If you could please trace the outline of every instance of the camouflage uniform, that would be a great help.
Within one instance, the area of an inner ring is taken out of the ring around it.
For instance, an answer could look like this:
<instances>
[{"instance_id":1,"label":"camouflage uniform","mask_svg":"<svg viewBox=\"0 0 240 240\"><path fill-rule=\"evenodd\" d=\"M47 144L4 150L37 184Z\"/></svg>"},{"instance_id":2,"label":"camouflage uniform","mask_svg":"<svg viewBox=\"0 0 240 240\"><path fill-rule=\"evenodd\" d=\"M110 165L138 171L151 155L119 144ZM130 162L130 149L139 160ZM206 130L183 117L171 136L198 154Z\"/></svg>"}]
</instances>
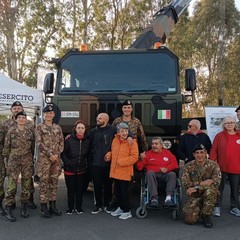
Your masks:
<instances>
[{"instance_id":1,"label":"camouflage uniform","mask_svg":"<svg viewBox=\"0 0 240 240\"><path fill-rule=\"evenodd\" d=\"M4 144L4 135L5 137L3 125L1 122L0 127L0 200L1 202L4 198L4 182L6 175L5 163L4 162L4 157L2 156L2 152Z\"/></svg>"},{"instance_id":2,"label":"camouflage uniform","mask_svg":"<svg viewBox=\"0 0 240 240\"><path fill-rule=\"evenodd\" d=\"M201 214L206 215L211 215L216 202L217 197L218 193L218 189L221 181L221 172L219 167L217 163L211 160L206 159L204 166L197 165L196 160L191 161L184 167L182 179L182 184L186 190L191 187L197 187L198 191L189 196L187 203L183 206L184 217L185 223L192 224L196 223ZM204 181L208 179L212 179L213 183L209 186L199 186L201 181Z\"/></svg>"},{"instance_id":3,"label":"camouflage uniform","mask_svg":"<svg viewBox=\"0 0 240 240\"><path fill-rule=\"evenodd\" d=\"M1 155L1 148L3 148L4 142L4 140L5 136L10 128L17 127L17 123L14 119L14 117L11 117L11 118L4 121L0 127L0 160L1 162L1 157L4 158ZM27 120L26 127L32 131L34 135L34 125L32 121ZM31 187L30 192L33 193L34 193L34 188L33 179L31 182ZM4 171L1 171L0 176L1 179L1 172L3 175ZM0 190L1 188L1 180L0 181Z\"/></svg>"},{"instance_id":4,"label":"camouflage uniform","mask_svg":"<svg viewBox=\"0 0 240 240\"><path fill-rule=\"evenodd\" d=\"M129 129L133 135L134 138L137 139L138 144L139 148L139 152L141 153L148 150L148 145L146 139L146 138L143 127L140 121L140 120L133 116L129 122L127 122ZM123 118L122 116L117 118L113 121L113 125L116 126L123 121L124 123Z\"/></svg>"},{"instance_id":5,"label":"camouflage uniform","mask_svg":"<svg viewBox=\"0 0 240 240\"><path fill-rule=\"evenodd\" d=\"M46 203L49 201L56 201L57 190L58 178L61 173L62 168L61 166L60 155L63 150L64 146L64 139L61 127L53 122L52 126L48 126L44 123L40 123L36 128L36 143L38 147L38 157L36 169L37 174L40 179L39 186L39 193L40 203ZM50 160L50 156L55 154L59 155L58 161L53 162Z\"/></svg>"},{"instance_id":6,"label":"camouflage uniform","mask_svg":"<svg viewBox=\"0 0 240 240\"><path fill-rule=\"evenodd\" d=\"M5 137L4 147L2 153L4 157L8 159L7 164L8 185L6 190L5 203L6 206L11 206L14 204L17 187L17 182L20 172L21 174L21 184L22 188L21 201L23 203L28 203L29 197L30 197L31 181L33 173L33 164L34 142L35 144L34 133L26 125L25 128L22 132L16 127L10 128Z\"/></svg>"}]
</instances>

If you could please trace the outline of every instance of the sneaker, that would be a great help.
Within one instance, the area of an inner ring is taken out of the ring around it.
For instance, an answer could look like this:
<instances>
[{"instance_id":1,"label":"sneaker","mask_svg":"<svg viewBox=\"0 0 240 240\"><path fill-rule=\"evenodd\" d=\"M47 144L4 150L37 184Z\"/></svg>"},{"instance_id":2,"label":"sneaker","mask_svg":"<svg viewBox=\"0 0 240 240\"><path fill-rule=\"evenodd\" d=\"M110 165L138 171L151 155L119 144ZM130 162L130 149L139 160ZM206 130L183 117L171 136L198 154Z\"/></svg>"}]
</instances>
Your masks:
<instances>
[{"instance_id":1,"label":"sneaker","mask_svg":"<svg viewBox=\"0 0 240 240\"><path fill-rule=\"evenodd\" d=\"M154 198L153 198L150 203L150 206L154 208L158 207L158 200Z\"/></svg>"},{"instance_id":2,"label":"sneaker","mask_svg":"<svg viewBox=\"0 0 240 240\"><path fill-rule=\"evenodd\" d=\"M127 219L132 218L132 215L130 210L129 212L125 212L120 215L119 218L120 219L124 220Z\"/></svg>"},{"instance_id":3,"label":"sneaker","mask_svg":"<svg viewBox=\"0 0 240 240\"><path fill-rule=\"evenodd\" d=\"M107 213L112 213L113 211L113 210L109 204L108 206L104 207L104 211Z\"/></svg>"},{"instance_id":4,"label":"sneaker","mask_svg":"<svg viewBox=\"0 0 240 240\"><path fill-rule=\"evenodd\" d=\"M91 213L93 214L97 214L102 211L102 208L97 206L95 206Z\"/></svg>"},{"instance_id":5,"label":"sneaker","mask_svg":"<svg viewBox=\"0 0 240 240\"><path fill-rule=\"evenodd\" d=\"M233 207L230 211L230 213L238 217L240 217L240 211L236 206L234 209Z\"/></svg>"},{"instance_id":6,"label":"sneaker","mask_svg":"<svg viewBox=\"0 0 240 240\"><path fill-rule=\"evenodd\" d=\"M73 209L68 209L66 212L67 215L72 215L73 211L74 213Z\"/></svg>"},{"instance_id":7,"label":"sneaker","mask_svg":"<svg viewBox=\"0 0 240 240\"><path fill-rule=\"evenodd\" d=\"M212 215L216 217L220 217L220 213L221 211L220 207L214 207Z\"/></svg>"},{"instance_id":8,"label":"sneaker","mask_svg":"<svg viewBox=\"0 0 240 240\"><path fill-rule=\"evenodd\" d=\"M174 205L174 201L173 203L171 196L167 196L164 203L164 206L168 206L166 207Z\"/></svg>"},{"instance_id":9,"label":"sneaker","mask_svg":"<svg viewBox=\"0 0 240 240\"><path fill-rule=\"evenodd\" d=\"M84 211L80 208L81 209L76 209L76 213L79 214L79 215L84 213Z\"/></svg>"},{"instance_id":10,"label":"sneaker","mask_svg":"<svg viewBox=\"0 0 240 240\"><path fill-rule=\"evenodd\" d=\"M115 211L111 213L111 216L115 216L113 217L118 216L119 216L123 214L123 211L119 206Z\"/></svg>"}]
</instances>

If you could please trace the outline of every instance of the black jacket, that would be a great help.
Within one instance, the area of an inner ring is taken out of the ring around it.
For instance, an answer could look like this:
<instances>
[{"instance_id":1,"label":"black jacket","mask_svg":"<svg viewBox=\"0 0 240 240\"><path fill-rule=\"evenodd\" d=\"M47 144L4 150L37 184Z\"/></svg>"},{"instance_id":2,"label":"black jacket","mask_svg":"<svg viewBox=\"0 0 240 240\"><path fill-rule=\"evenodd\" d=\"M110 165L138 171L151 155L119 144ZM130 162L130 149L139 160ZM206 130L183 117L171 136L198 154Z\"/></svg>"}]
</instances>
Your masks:
<instances>
[{"instance_id":1,"label":"black jacket","mask_svg":"<svg viewBox=\"0 0 240 240\"><path fill-rule=\"evenodd\" d=\"M107 152L111 150L111 144L115 134L116 134L116 127L111 125L108 125L104 127L96 127L91 130L89 134L90 139L91 143L92 156L91 163L92 166L99 166L101 167L110 166L110 164L108 161L107 164L104 160L104 157Z\"/></svg>"},{"instance_id":2,"label":"black jacket","mask_svg":"<svg viewBox=\"0 0 240 240\"><path fill-rule=\"evenodd\" d=\"M64 150L61 155L63 163L64 163L64 170L69 172L78 173L84 173L87 171L88 163L88 158L90 143L89 137L85 137L81 140L76 137L76 134L72 133L69 138L66 139L64 143Z\"/></svg>"}]
</instances>

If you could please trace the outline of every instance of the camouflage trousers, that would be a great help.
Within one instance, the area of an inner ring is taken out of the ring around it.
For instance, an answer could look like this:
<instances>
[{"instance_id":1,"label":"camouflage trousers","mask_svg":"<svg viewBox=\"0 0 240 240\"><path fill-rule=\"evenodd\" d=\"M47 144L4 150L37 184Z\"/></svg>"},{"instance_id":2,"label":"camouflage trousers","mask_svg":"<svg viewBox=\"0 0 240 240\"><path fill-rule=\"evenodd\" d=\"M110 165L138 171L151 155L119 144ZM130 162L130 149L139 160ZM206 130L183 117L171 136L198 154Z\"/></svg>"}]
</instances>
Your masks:
<instances>
[{"instance_id":1,"label":"camouflage trousers","mask_svg":"<svg viewBox=\"0 0 240 240\"><path fill-rule=\"evenodd\" d=\"M29 155L13 157L13 158L10 157L8 161L7 168L8 183L7 187L4 201L6 206L10 206L14 204L15 202L15 197L17 190L17 183L19 175L21 174L21 189L22 187L21 196L21 202L24 203L28 203L30 195L31 185L32 181L33 169L32 157L30 153Z\"/></svg>"},{"instance_id":2,"label":"camouflage trousers","mask_svg":"<svg viewBox=\"0 0 240 240\"><path fill-rule=\"evenodd\" d=\"M6 170L4 160L1 156L0 159L0 200L3 200L4 198L4 183L6 175Z\"/></svg>"},{"instance_id":3,"label":"camouflage trousers","mask_svg":"<svg viewBox=\"0 0 240 240\"><path fill-rule=\"evenodd\" d=\"M186 203L183 208L184 218L185 223L189 224L193 224L197 222L197 221L201 215L211 215L217 199L218 194L218 190L209 187L196 193L193 193L188 199Z\"/></svg>"},{"instance_id":4,"label":"camouflage trousers","mask_svg":"<svg viewBox=\"0 0 240 240\"><path fill-rule=\"evenodd\" d=\"M58 161L53 162L47 158L39 158L37 162L36 171L37 174L39 178L39 197L40 203L46 203L49 201L55 201L57 196L57 192L58 178L60 176L62 169L60 162L60 160Z\"/></svg>"}]
</instances>

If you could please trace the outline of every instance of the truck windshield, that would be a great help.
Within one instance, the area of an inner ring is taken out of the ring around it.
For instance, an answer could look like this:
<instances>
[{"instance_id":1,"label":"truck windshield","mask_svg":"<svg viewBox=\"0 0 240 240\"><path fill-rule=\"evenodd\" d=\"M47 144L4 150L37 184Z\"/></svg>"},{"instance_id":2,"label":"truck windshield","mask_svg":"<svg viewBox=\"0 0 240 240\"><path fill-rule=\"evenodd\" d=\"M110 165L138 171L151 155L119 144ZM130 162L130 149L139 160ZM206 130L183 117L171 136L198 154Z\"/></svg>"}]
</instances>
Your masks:
<instances>
[{"instance_id":1,"label":"truck windshield","mask_svg":"<svg viewBox=\"0 0 240 240\"><path fill-rule=\"evenodd\" d=\"M60 93L96 92L140 92L144 93L148 92L169 93L174 93L177 91L178 69L176 57L170 55L166 53L161 53L152 51L154 52L107 53L101 54L70 54L69 56L62 60L60 72L59 76L61 80L60 82L59 89Z\"/></svg>"}]
</instances>

